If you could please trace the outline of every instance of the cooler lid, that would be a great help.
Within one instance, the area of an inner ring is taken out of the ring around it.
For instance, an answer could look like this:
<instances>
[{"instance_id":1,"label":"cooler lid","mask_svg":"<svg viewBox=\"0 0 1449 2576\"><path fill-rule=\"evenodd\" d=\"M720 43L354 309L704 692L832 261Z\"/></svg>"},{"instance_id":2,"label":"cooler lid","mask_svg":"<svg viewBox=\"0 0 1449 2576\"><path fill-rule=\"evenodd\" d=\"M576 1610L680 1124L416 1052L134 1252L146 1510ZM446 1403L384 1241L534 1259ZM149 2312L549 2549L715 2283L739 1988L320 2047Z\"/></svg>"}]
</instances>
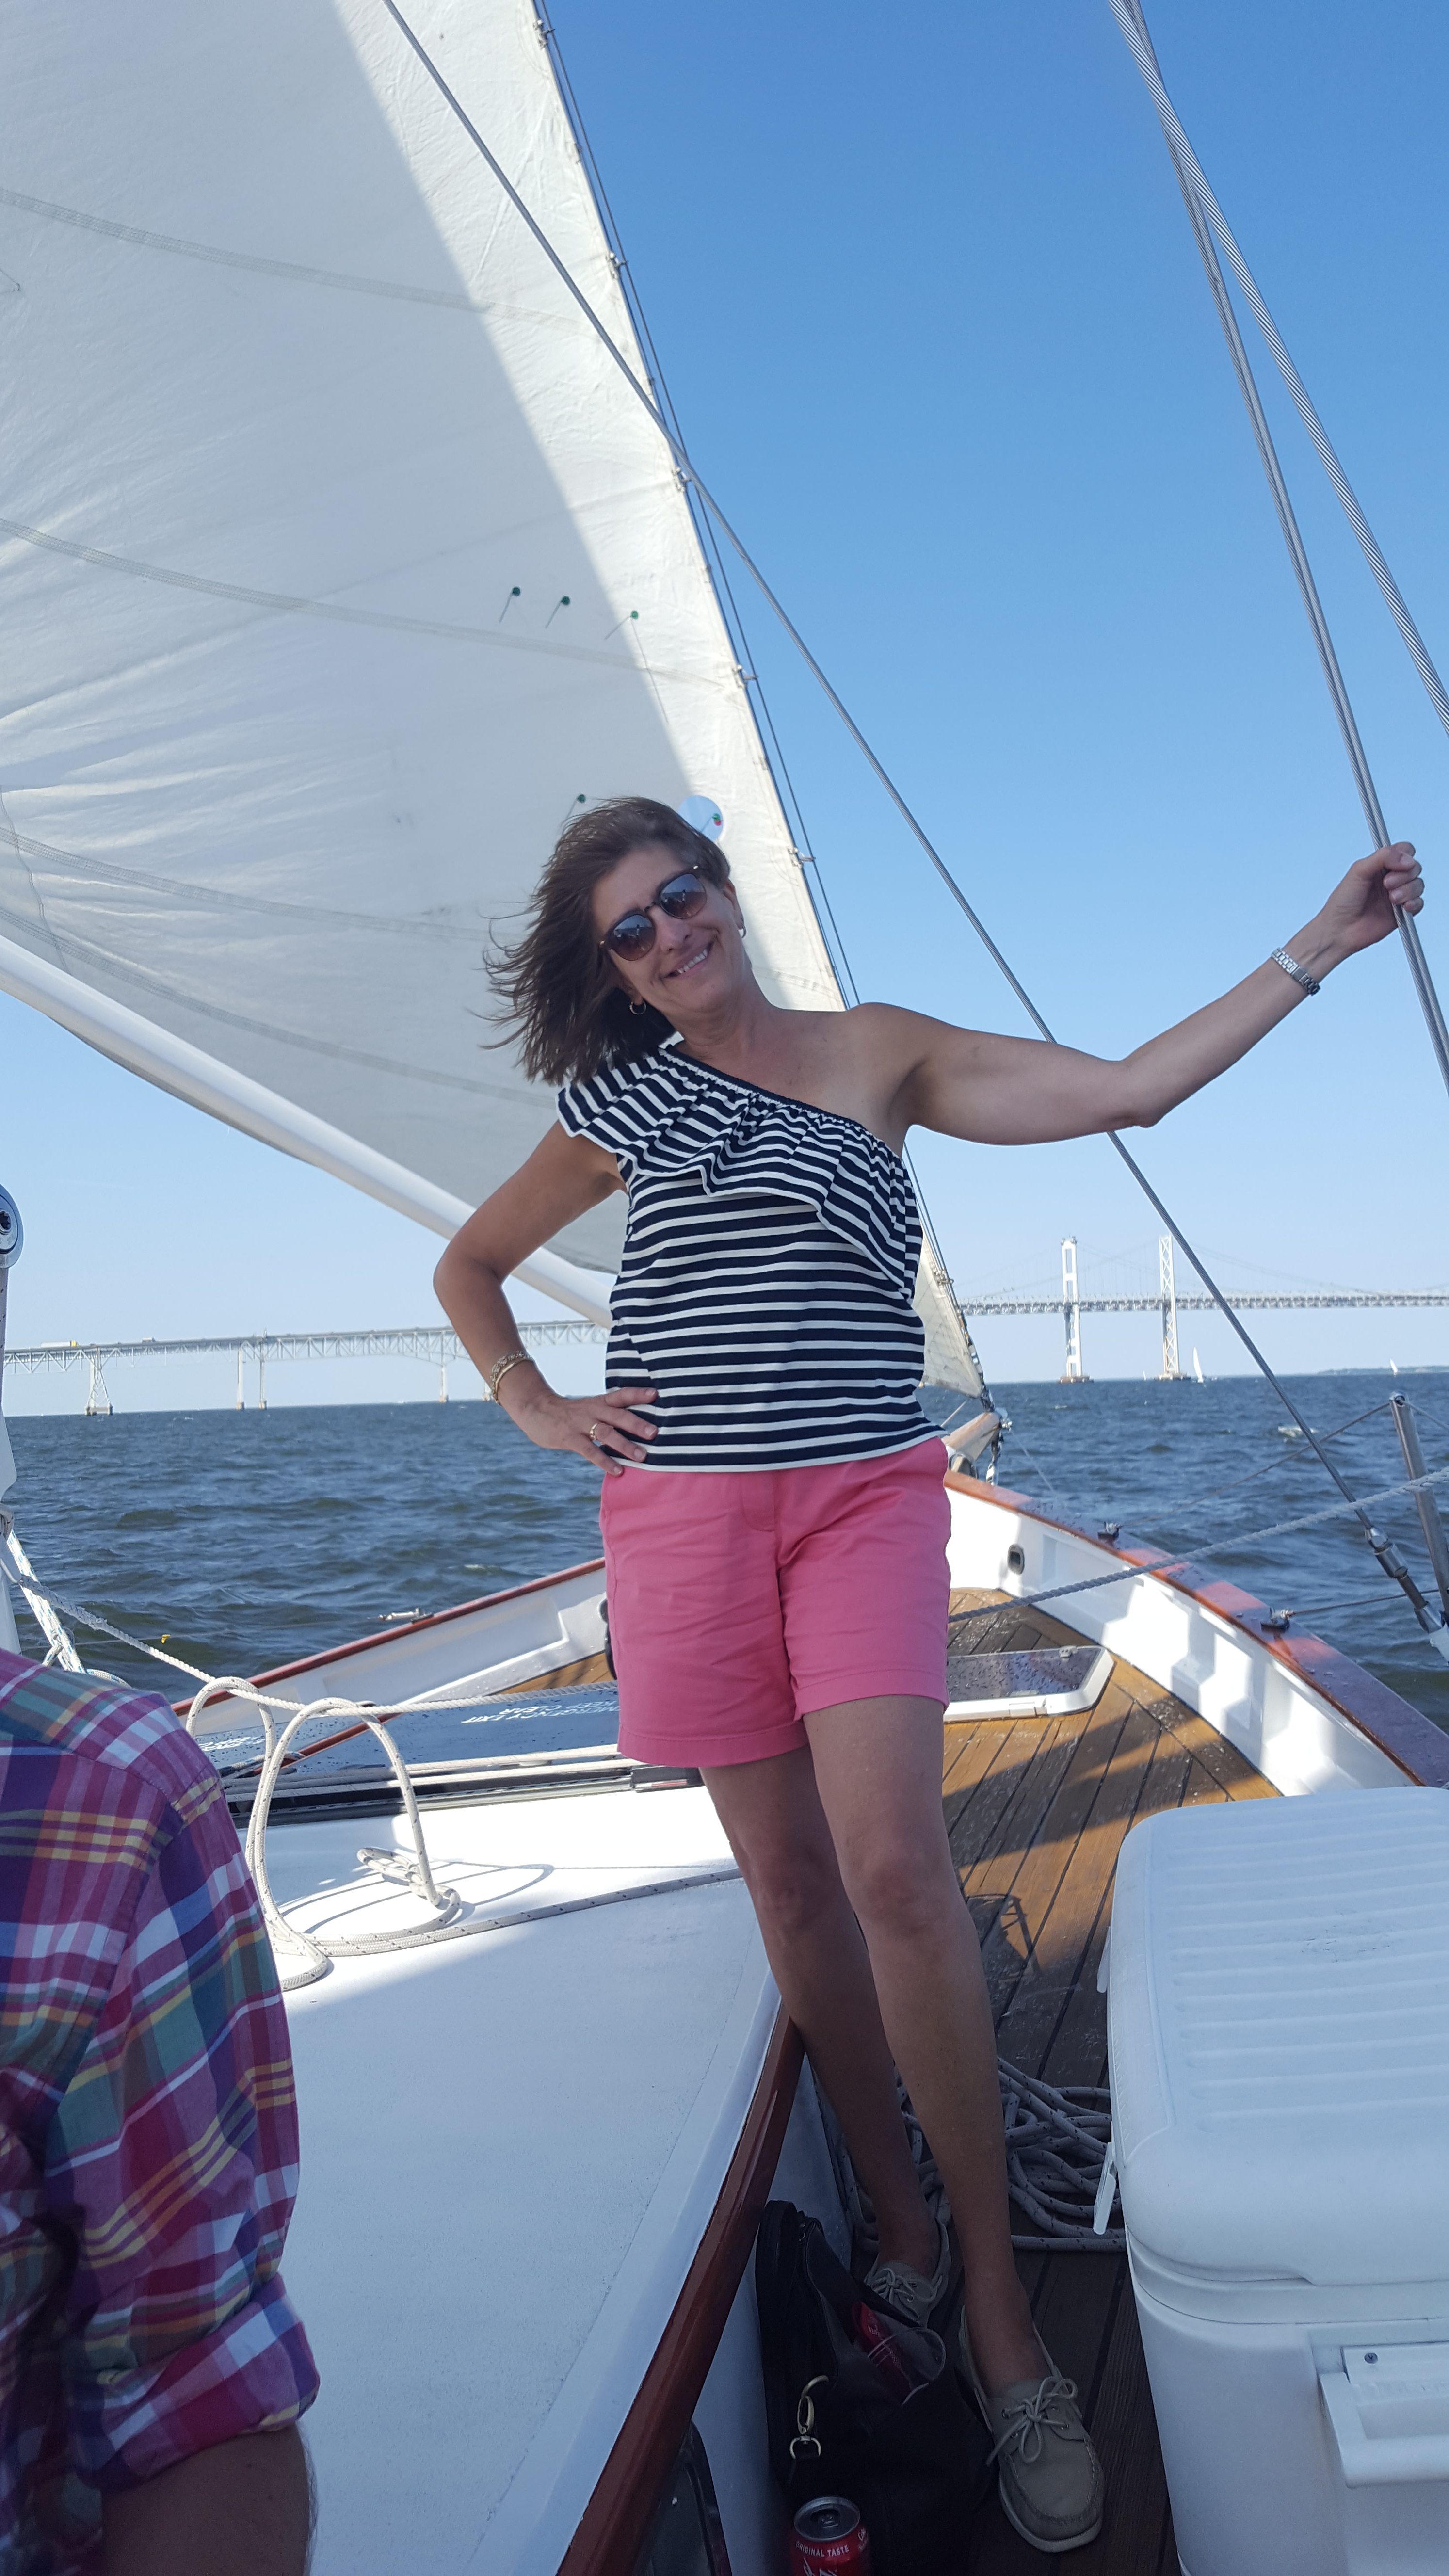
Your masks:
<instances>
[{"instance_id":1,"label":"cooler lid","mask_svg":"<svg viewBox=\"0 0 1449 2576\"><path fill-rule=\"evenodd\" d=\"M1109 2045L1116 2150L1125 2224L1131 2242L1183 2274L1335 2284L1449 2280L1449 1795L1409 1786L1192 1808L1152 1816L1129 1834L1118 1867L1110 1948Z\"/></svg>"}]
</instances>

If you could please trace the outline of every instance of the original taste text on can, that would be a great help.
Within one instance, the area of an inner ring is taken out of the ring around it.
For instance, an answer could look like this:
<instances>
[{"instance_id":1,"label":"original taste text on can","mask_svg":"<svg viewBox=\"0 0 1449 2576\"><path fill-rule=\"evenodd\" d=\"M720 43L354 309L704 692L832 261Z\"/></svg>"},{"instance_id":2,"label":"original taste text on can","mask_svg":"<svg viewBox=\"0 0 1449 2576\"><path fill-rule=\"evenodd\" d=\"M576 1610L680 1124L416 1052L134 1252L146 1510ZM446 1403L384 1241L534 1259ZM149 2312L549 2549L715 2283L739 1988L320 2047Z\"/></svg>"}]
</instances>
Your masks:
<instances>
[{"instance_id":1,"label":"original taste text on can","mask_svg":"<svg viewBox=\"0 0 1449 2576\"><path fill-rule=\"evenodd\" d=\"M870 2541L858 2509L847 2498L821 2497L805 2505L795 2515L790 2534L790 2576L833 2576L833 2571L871 2569Z\"/></svg>"}]
</instances>

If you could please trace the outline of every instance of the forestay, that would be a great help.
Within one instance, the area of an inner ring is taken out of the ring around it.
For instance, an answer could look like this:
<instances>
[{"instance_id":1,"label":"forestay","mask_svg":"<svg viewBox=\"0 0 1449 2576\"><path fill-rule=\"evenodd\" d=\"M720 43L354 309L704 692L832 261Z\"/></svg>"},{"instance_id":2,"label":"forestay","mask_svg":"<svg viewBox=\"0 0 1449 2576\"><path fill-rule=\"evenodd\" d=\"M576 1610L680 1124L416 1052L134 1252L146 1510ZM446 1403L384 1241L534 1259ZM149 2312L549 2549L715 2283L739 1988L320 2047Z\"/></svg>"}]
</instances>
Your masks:
<instances>
[{"instance_id":1,"label":"forestay","mask_svg":"<svg viewBox=\"0 0 1449 2576\"><path fill-rule=\"evenodd\" d=\"M112 9L62 0L7 24L0 233L8 676L0 716L0 982L154 1080L447 1228L538 1140L552 1107L489 1037L482 943L517 915L559 827L580 805L617 792L718 798L765 988L788 1005L833 1009L841 1000L679 481L664 443L386 14L368 0L217 0L201 14L170 0ZM644 365L529 0L438 0L426 33L451 83L632 364ZM926 1289L933 1375L979 1385L948 1289ZM606 1210L567 1230L556 1249L576 1263L612 1265L618 1218Z\"/></svg>"}]
</instances>

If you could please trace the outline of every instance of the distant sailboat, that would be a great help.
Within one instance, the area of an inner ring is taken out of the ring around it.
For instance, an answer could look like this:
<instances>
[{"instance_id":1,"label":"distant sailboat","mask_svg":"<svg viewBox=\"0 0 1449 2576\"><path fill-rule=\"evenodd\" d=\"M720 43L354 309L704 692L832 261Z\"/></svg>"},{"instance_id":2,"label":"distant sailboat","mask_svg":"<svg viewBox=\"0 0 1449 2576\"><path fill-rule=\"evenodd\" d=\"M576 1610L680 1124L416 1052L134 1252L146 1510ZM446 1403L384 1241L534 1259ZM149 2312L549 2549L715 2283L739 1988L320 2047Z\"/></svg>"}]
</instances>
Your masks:
<instances>
[{"instance_id":1,"label":"distant sailboat","mask_svg":"<svg viewBox=\"0 0 1449 2576\"><path fill-rule=\"evenodd\" d=\"M1194 1346L1192 1354L1193 1371L1196 1381L1200 1384L1204 1382L1204 1374L1197 1348Z\"/></svg>"}]
</instances>

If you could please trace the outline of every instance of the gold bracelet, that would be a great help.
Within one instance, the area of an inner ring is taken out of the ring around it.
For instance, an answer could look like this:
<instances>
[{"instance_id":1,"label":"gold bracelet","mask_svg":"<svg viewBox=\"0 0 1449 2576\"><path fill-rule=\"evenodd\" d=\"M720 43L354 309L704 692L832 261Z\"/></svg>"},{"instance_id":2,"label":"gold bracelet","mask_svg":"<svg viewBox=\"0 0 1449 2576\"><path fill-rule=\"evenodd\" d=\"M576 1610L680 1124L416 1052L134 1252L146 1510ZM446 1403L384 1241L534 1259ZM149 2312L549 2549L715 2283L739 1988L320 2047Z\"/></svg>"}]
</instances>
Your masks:
<instances>
[{"instance_id":1,"label":"gold bracelet","mask_svg":"<svg viewBox=\"0 0 1449 2576\"><path fill-rule=\"evenodd\" d=\"M529 1354L521 1348L507 1353L493 1366L488 1375L489 1395L497 1402L500 1382L510 1369L529 1358Z\"/></svg>"}]
</instances>

